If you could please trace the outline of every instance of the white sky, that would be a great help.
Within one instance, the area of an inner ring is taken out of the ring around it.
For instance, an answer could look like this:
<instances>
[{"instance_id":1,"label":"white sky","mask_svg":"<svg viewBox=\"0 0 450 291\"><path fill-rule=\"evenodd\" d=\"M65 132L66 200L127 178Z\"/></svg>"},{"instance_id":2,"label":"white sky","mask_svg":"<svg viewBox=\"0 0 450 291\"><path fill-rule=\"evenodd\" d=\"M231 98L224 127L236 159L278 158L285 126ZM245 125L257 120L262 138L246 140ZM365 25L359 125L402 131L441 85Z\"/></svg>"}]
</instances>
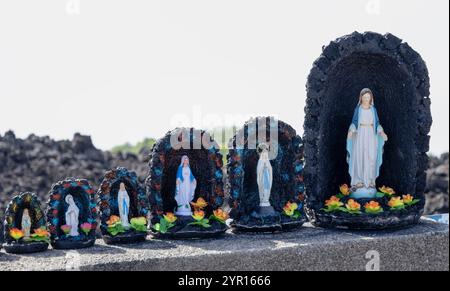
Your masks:
<instances>
[{"instance_id":1,"label":"white sky","mask_svg":"<svg viewBox=\"0 0 450 291\"><path fill-rule=\"evenodd\" d=\"M173 119L183 117L186 126L194 125L206 128L213 125L211 114L216 114L223 123L229 115L275 115L295 128L301 135L304 113L306 79L313 62L320 54L322 46L335 38L356 31L390 32L405 40L422 55L429 68L432 86L431 93L434 122L432 130L431 151L436 154L449 150L449 0L356 0L334 1L329 0L301 1L223 1L75 0L0 0L0 134L12 128L20 138L29 134L48 135L57 139L70 139L75 132L92 135L95 145L103 149L127 142L136 142L146 137L159 137L174 127Z\"/></svg>"}]
</instances>

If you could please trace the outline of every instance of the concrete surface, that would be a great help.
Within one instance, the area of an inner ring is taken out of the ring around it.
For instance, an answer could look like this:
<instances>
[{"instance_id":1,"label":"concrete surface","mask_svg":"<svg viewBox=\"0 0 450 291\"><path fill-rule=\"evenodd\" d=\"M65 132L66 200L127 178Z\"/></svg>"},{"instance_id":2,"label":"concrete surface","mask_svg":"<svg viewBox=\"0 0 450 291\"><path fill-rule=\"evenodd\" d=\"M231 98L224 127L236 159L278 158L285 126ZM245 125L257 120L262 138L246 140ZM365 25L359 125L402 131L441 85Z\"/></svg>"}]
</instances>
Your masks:
<instances>
[{"instance_id":1,"label":"concrete surface","mask_svg":"<svg viewBox=\"0 0 450 291\"><path fill-rule=\"evenodd\" d=\"M221 239L198 241L172 241L150 240L139 244L120 246L105 245L102 240L97 240L96 247L75 251L65 251L49 249L47 252L27 255L13 255L0 251L0 270L170 270L298 270L415 270L449 270L449 230L448 225L422 220L419 225L405 229L384 231L360 231L330 230L311 227L308 223L298 231L276 234L237 234L228 233Z\"/></svg>"}]
</instances>

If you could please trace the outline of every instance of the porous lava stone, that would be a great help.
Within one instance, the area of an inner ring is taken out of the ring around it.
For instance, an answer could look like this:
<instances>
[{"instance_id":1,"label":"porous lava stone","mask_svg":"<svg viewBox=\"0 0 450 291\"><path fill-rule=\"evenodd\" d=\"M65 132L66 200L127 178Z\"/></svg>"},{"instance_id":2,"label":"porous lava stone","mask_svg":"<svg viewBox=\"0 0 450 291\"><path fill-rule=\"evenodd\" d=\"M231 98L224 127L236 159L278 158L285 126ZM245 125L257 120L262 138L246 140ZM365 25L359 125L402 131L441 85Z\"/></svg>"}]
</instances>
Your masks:
<instances>
[{"instance_id":1,"label":"porous lava stone","mask_svg":"<svg viewBox=\"0 0 450 291\"><path fill-rule=\"evenodd\" d=\"M228 171L228 189L230 193L229 205L232 209L230 214L233 219L232 227L235 231L248 232L273 232L293 229L301 226L307 219L303 209L304 200L303 163L303 146L301 138L291 126L272 117L258 117L247 121L243 127L230 141L227 167ZM273 179L270 202L276 212L268 215L261 215L259 205L260 201L257 180L257 166L259 158L257 147L262 141L274 149L275 156L272 156L271 163L273 170ZM294 219L283 214L283 208L287 202L295 202L299 205L300 218ZM277 138L272 141L271 131L277 133ZM265 139L261 134L265 131Z\"/></svg>"},{"instance_id":2,"label":"porous lava stone","mask_svg":"<svg viewBox=\"0 0 450 291\"><path fill-rule=\"evenodd\" d=\"M192 217L178 217L175 227L169 229L167 233L161 233L154 231L153 226L158 223L165 213L175 212L177 204L175 198L176 175L183 155L188 156L192 172L197 181L197 185L193 201L201 197L209 204L204 210L205 218L209 218L215 210L221 206L224 200L223 177L223 162L219 146L206 131L189 128L178 128L169 132L155 143L151 153L149 162L150 172L146 182L152 216L152 233L154 237L166 239L193 239L218 237L227 230L227 226L221 223L210 221L211 227L206 228L189 224L195 221Z\"/></svg>"},{"instance_id":3,"label":"porous lava stone","mask_svg":"<svg viewBox=\"0 0 450 291\"><path fill-rule=\"evenodd\" d=\"M399 38L389 33L384 35L372 32L361 33L355 32L333 41L323 48L322 55L315 61L307 80L307 95L304 126L305 176L307 204L307 211L313 223L318 226L329 227L344 227L370 229L376 229L403 226L417 223L423 210L428 157L426 153L429 149L429 133L432 122L429 93L429 78L426 65L419 54ZM320 211L326 199L337 192L340 184L350 183L346 158L346 136L361 89L366 87L372 89L381 124L389 138L384 149L383 160L377 185L387 185L394 188L398 193L409 193L422 200L417 206L410 209L399 218L400 213L386 214L379 217L367 216L345 219L339 215L329 215Z\"/></svg>"}]
</instances>

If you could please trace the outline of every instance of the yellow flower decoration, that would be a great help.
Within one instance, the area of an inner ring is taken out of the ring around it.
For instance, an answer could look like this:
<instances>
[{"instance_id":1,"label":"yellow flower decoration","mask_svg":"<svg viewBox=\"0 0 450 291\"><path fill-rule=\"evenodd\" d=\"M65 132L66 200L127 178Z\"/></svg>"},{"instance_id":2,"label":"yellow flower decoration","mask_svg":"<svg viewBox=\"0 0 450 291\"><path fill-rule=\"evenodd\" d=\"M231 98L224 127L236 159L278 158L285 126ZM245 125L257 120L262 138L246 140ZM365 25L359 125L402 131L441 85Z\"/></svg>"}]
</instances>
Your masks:
<instances>
[{"instance_id":1,"label":"yellow flower decoration","mask_svg":"<svg viewBox=\"0 0 450 291\"><path fill-rule=\"evenodd\" d=\"M394 210L404 209L405 203L404 205L404 201L400 198L402 197L392 197L388 203L388 207L389 206Z\"/></svg>"},{"instance_id":2,"label":"yellow flower decoration","mask_svg":"<svg viewBox=\"0 0 450 291\"><path fill-rule=\"evenodd\" d=\"M289 200L286 205L283 207L283 211L285 215L289 216L293 216L296 209L297 210L298 208L298 204L296 203L291 203Z\"/></svg>"},{"instance_id":3,"label":"yellow flower decoration","mask_svg":"<svg viewBox=\"0 0 450 291\"><path fill-rule=\"evenodd\" d=\"M330 198L330 199L325 201L325 205L328 207L340 207L344 205L340 200L338 197L334 196L333 196L331 197Z\"/></svg>"},{"instance_id":4,"label":"yellow flower decoration","mask_svg":"<svg viewBox=\"0 0 450 291\"><path fill-rule=\"evenodd\" d=\"M359 211L361 209L361 205L353 199L349 199L346 205L344 206L348 209L346 210L353 211Z\"/></svg>"},{"instance_id":5,"label":"yellow flower decoration","mask_svg":"<svg viewBox=\"0 0 450 291\"><path fill-rule=\"evenodd\" d=\"M339 187L341 194L345 195L346 196L350 194L350 189L347 184L344 184Z\"/></svg>"},{"instance_id":6,"label":"yellow flower decoration","mask_svg":"<svg viewBox=\"0 0 450 291\"><path fill-rule=\"evenodd\" d=\"M381 206L378 202L374 201L369 201L371 202L366 203L364 207L366 212L372 214L377 214L381 212L383 212L383 210Z\"/></svg>"},{"instance_id":7,"label":"yellow flower decoration","mask_svg":"<svg viewBox=\"0 0 450 291\"><path fill-rule=\"evenodd\" d=\"M326 212L332 212L345 209L341 207L344 205L337 196L331 196L330 199L326 200L325 203L326 208L321 209Z\"/></svg>"},{"instance_id":8,"label":"yellow flower decoration","mask_svg":"<svg viewBox=\"0 0 450 291\"><path fill-rule=\"evenodd\" d=\"M13 239L17 241L24 237L24 232L21 230L17 228L12 228L9 233L9 234Z\"/></svg>"},{"instance_id":9,"label":"yellow flower decoration","mask_svg":"<svg viewBox=\"0 0 450 291\"><path fill-rule=\"evenodd\" d=\"M170 223L174 223L177 219L177 218L173 213L169 212L167 213L163 216L166 221Z\"/></svg>"},{"instance_id":10,"label":"yellow flower decoration","mask_svg":"<svg viewBox=\"0 0 450 291\"><path fill-rule=\"evenodd\" d=\"M396 193L393 188L387 187L385 186L383 186L379 188L379 191L389 196L391 196L395 194Z\"/></svg>"},{"instance_id":11,"label":"yellow flower decoration","mask_svg":"<svg viewBox=\"0 0 450 291\"><path fill-rule=\"evenodd\" d=\"M32 237L33 235L37 236L42 237L46 237L50 236L50 233L44 228L38 228L40 229L35 229L33 234L32 233Z\"/></svg>"},{"instance_id":12,"label":"yellow flower decoration","mask_svg":"<svg viewBox=\"0 0 450 291\"><path fill-rule=\"evenodd\" d=\"M225 222L229 217L228 213L224 211L220 208L219 208L213 211L213 213L214 217L218 220L222 222Z\"/></svg>"},{"instance_id":13,"label":"yellow flower decoration","mask_svg":"<svg viewBox=\"0 0 450 291\"><path fill-rule=\"evenodd\" d=\"M208 204L203 198L199 197L195 203L193 202L191 202L191 204L194 208L196 210L201 210L205 208Z\"/></svg>"},{"instance_id":14,"label":"yellow flower decoration","mask_svg":"<svg viewBox=\"0 0 450 291\"><path fill-rule=\"evenodd\" d=\"M202 221L200 220L204 219L205 214L204 211L200 210L196 210L192 216L196 221Z\"/></svg>"},{"instance_id":15,"label":"yellow flower decoration","mask_svg":"<svg viewBox=\"0 0 450 291\"><path fill-rule=\"evenodd\" d=\"M106 221L107 225L111 226L120 221L120 217L115 215L111 215L109 219L109 220Z\"/></svg>"}]
</instances>

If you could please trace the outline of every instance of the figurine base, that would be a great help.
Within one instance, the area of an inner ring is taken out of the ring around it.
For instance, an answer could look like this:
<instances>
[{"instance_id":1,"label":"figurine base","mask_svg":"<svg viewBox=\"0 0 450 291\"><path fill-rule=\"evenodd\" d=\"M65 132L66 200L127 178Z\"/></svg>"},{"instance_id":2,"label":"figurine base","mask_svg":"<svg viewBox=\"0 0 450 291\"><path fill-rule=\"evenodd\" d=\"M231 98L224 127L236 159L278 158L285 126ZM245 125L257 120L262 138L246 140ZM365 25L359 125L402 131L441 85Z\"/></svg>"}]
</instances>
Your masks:
<instances>
[{"instance_id":1,"label":"figurine base","mask_svg":"<svg viewBox=\"0 0 450 291\"><path fill-rule=\"evenodd\" d=\"M88 240L81 241L69 240L60 240L52 241L51 244L54 249L68 250L69 249L81 249L91 247L95 244L95 239L90 239Z\"/></svg>"},{"instance_id":2,"label":"figurine base","mask_svg":"<svg viewBox=\"0 0 450 291\"><path fill-rule=\"evenodd\" d=\"M412 226L418 223L421 216L421 212L399 211L398 212L392 213L385 212L380 214L374 215L345 216L326 213L316 213L314 218L310 220L314 226L326 228L334 228L358 230L374 230L389 229L402 228Z\"/></svg>"},{"instance_id":3,"label":"figurine base","mask_svg":"<svg viewBox=\"0 0 450 291\"><path fill-rule=\"evenodd\" d=\"M180 216L177 221L177 225L170 229L165 233L156 232L153 229L151 233L153 238L160 239L171 239L175 240L182 239L200 239L217 238L221 236L225 233L228 228L225 224L214 221L210 221L211 227L206 228L200 226L192 225L188 224L194 221L192 217Z\"/></svg>"},{"instance_id":4,"label":"figurine base","mask_svg":"<svg viewBox=\"0 0 450 291\"><path fill-rule=\"evenodd\" d=\"M109 245L118 244L132 244L142 242L146 240L147 234L148 233L143 232L137 233L139 232L129 232L113 236L106 234L102 236L104 242Z\"/></svg>"},{"instance_id":5,"label":"figurine base","mask_svg":"<svg viewBox=\"0 0 450 291\"><path fill-rule=\"evenodd\" d=\"M354 192L353 191L350 195L351 198L357 199L370 198L368 199L374 198L376 197L377 191L375 188L367 188L364 187L356 189Z\"/></svg>"},{"instance_id":6,"label":"figurine base","mask_svg":"<svg viewBox=\"0 0 450 291\"><path fill-rule=\"evenodd\" d=\"M14 242L9 244L5 243L2 245L5 250L7 253L18 254L24 254L40 252L46 251L48 248L48 243L44 242L38 242L20 243L16 243Z\"/></svg>"},{"instance_id":7,"label":"figurine base","mask_svg":"<svg viewBox=\"0 0 450 291\"><path fill-rule=\"evenodd\" d=\"M232 222L231 226L234 233L243 233L247 232L260 233L271 233L294 230L302 226L306 220L306 218L292 219L288 217L282 216L280 213L276 212L272 206L264 206L266 207L261 207L248 216L244 216L239 219Z\"/></svg>"}]
</instances>

